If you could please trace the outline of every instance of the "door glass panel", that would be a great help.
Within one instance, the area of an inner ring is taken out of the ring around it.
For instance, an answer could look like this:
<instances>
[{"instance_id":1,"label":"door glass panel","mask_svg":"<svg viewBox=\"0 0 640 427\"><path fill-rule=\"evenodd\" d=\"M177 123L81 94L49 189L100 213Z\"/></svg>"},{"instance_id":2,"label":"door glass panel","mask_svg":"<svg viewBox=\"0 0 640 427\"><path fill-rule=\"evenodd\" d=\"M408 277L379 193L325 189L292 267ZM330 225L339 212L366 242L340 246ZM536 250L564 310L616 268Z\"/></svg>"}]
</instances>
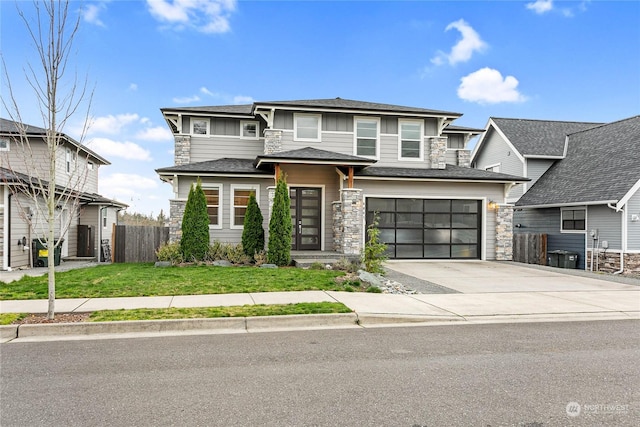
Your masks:
<instances>
[{"instance_id":1,"label":"door glass panel","mask_svg":"<svg viewBox=\"0 0 640 427\"><path fill-rule=\"evenodd\" d=\"M423 221L422 223L423 215L421 214L397 213L397 222L396 226L406 228L423 228Z\"/></svg>"},{"instance_id":2,"label":"door glass panel","mask_svg":"<svg viewBox=\"0 0 640 427\"><path fill-rule=\"evenodd\" d=\"M316 209L301 209L301 215L306 216L319 216L319 211L316 207Z\"/></svg>"},{"instance_id":3,"label":"door glass panel","mask_svg":"<svg viewBox=\"0 0 640 427\"><path fill-rule=\"evenodd\" d=\"M319 200L317 199L302 199L302 206L305 207L317 207L319 204Z\"/></svg>"},{"instance_id":4,"label":"door glass panel","mask_svg":"<svg viewBox=\"0 0 640 427\"><path fill-rule=\"evenodd\" d=\"M450 258L450 245L424 245L424 258Z\"/></svg>"},{"instance_id":5,"label":"door glass panel","mask_svg":"<svg viewBox=\"0 0 640 427\"><path fill-rule=\"evenodd\" d=\"M424 200L424 212L450 212L450 208L451 202L450 200Z\"/></svg>"},{"instance_id":6,"label":"door glass panel","mask_svg":"<svg viewBox=\"0 0 640 427\"><path fill-rule=\"evenodd\" d=\"M478 258L477 249L477 245L452 245L451 249L453 258Z\"/></svg>"},{"instance_id":7,"label":"door glass panel","mask_svg":"<svg viewBox=\"0 0 640 427\"><path fill-rule=\"evenodd\" d=\"M317 236L302 236L301 239L301 244L304 245L314 245L318 244L318 240Z\"/></svg>"},{"instance_id":8,"label":"door glass panel","mask_svg":"<svg viewBox=\"0 0 640 427\"><path fill-rule=\"evenodd\" d=\"M396 258L422 258L423 254L422 245L396 245Z\"/></svg>"},{"instance_id":9,"label":"door glass panel","mask_svg":"<svg viewBox=\"0 0 640 427\"><path fill-rule=\"evenodd\" d=\"M389 258L394 258L396 257L395 252L395 245L387 245L385 253L385 256Z\"/></svg>"},{"instance_id":10,"label":"door glass panel","mask_svg":"<svg viewBox=\"0 0 640 427\"><path fill-rule=\"evenodd\" d=\"M308 227L304 227L301 234L305 236L316 235L320 234L319 233L319 229L318 228Z\"/></svg>"},{"instance_id":11,"label":"door glass panel","mask_svg":"<svg viewBox=\"0 0 640 427\"><path fill-rule=\"evenodd\" d=\"M395 227L395 214L391 213L378 213L378 222L379 220L378 226L379 228L386 227ZM372 224L374 217L374 212L367 212L367 224Z\"/></svg>"},{"instance_id":12,"label":"door glass panel","mask_svg":"<svg viewBox=\"0 0 640 427\"><path fill-rule=\"evenodd\" d=\"M478 202L475 200L452 200L452 212L475 213L478 211Z\"/></svg>"},{"instance_id":13,"label":"door glass panel","mask_svg":"<svg viewBox=\"0 0 640 427\"><path fill-rule=\"evenodd\" d=\"M395 243L395 230L393 229L380 229L380 234L379 236L381 241L385 243Z\"/></svg>"},{"instance_id":14,"label":"door glass panel","mask_svg":"<svg viewBox=\"0 0 640 427\"><path fill-rule=\"evenodd\" d=\"M391 211L391 212L395 211L395 199L389 199L369 198L368 201L368 210L371 212L378 212Z\"/></svg>"},{"instance_id":15,"label":"door glass panel","mask_svg":"<svg viewBox=\"0 0 640 427\"><path fill-rule=\"evenodd\" d=\"M422 235L419 231L408 229L397 229L396 234L397 238L396 243L422 243Z\"/></svg>"},{"instance_id":16,"label":"door glass panel","mask_svg":"<svg viewBox=\"0 0 640 427\"><path fill-rule=\"evenodd\" d=\"M414 199L398 199L397 204L397 211L402 212L423 212L423 201Z\"/></svg>"},{"instance_id":17,"label":"door glass panel","mask_svg":"<svg viewBox=\"0 0 640 427\"><path fill-rule=\"evenodd\" d=\"M424 214L424 226L427 228L450 228L450 214Z\"/></svg>"},{"instance_id":18,"label":"door glass panel","mask_svg":"<svg viewBox=\"0 0 640 427\"><path fill-rule=\"evenodd\" d=\"M477 228L477 214L452 214L452 223L453 221L452 227L457 228Z\"/></svg>"},{"instance_id":19,"label":"door glass panel","mask_svg":"<svg viewBox=\"0 0 640 427\"><path fill-rule=\"evenodd\" d=\"M477 229L466 229L468 230L460 229L454 229L451 231L452 237L452 243L466 243L473 244L477 243L477 239L478 233Z\"/></svg>"},{"instance_id":20,"label":"door glass panel","mask_svg":"<svg viewBox=\"0 0 640 427\"><path fill-rule=\"evenodd\" d=\"M443 243L450 244L450 239L451 229L424 229L424 243L428 243L432 244L439 243Z\"/></svg>"},{"instance_id":21,"label":"door glass panel","mask_svg":"<svg viewBox=\"0 0 640 427\"><path fill-rule=\"evenodd\" d=\"M302 224L304 226L318 226L319 224L319 219L314 217L309 218L305 217L303 218L301 218Z\"/></svg>"},{"instance_id":22,"label":"door glass panel","mask_svg":"<svg viewBox=\"0 0 640 427\"><path fill-rule=\"evenodd\" d=\"M317 189L305 189L301 190L302 193L302 197L319 197L319 190Z\"/></svg>"}]
</instances>

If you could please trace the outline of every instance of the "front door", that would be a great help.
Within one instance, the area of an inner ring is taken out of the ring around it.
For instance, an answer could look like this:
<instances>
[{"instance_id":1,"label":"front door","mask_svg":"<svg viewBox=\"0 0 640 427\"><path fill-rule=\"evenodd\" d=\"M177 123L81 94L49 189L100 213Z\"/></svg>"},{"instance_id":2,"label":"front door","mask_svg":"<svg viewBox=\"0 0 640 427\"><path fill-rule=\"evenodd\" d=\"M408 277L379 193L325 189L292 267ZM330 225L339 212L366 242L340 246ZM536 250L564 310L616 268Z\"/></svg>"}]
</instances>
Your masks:
<instances>
[{"instance_id":1,"label":"front door","mask_svg":"<svg viewBox=\"0 0 640 427\"><path fill-rule=\"evenodd\" d=\"M321 218L322 192L320 188L297 187L291 187L290 192L292 224L293 224L292 245L292 250L321 250Z\"/></svg>"}]
</instances>

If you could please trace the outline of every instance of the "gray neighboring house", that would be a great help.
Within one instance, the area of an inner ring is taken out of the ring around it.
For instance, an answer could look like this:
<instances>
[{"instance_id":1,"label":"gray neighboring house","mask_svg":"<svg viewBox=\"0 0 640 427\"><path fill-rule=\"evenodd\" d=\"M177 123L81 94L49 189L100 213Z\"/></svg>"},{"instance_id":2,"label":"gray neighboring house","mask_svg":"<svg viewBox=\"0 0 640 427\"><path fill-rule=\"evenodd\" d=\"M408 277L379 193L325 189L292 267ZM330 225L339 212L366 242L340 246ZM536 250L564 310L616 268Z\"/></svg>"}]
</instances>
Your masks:
<instances>
[{"instance_id":1,"label":"gray neighboring house","mask_svg":"<svg viewBox=\"0 0 640 427\"><path fill-rule=\"evenodd\" d=\"M335 252L349 256L360 255L365 239L365 232L375 213L380 215L380 237L388 246L388 256L395 259L510 259L512 239L512 206L505 204L508 189L528 179L513 175L470 169L470 152L466 147L469 140L484 130L452 125L459 113L335 98L292 101L257 102L247 105L161 108L162 113L175 138L175 165L155 170L160 178L173 186L174 196L170 203L170 234L172 241L180 238L181 221L189 189L197 179L201 180L207 198L211 239L234 243L240 241L247 201L250 194L255 193L264 217L264 227L267 232L276 178L281 173L286 174L290 192L293 224L292 248L294 259L297 251Z\"/></svg>"},{"instance_id":2,"label":"gray neighboring house","mask_svg":"<svg viewBox=\"0 0 640 427\"><path fill-rule=\"evenodd\" d=\"M44 200L38 204L14 188L21 186L30 186L35 179L42 179L45 186L49 176L48 150L45 139L47 129L0 118L0 269L7 270L31 266L33 260L31 241L37 238L44 238L47 227ZM61 143L59 147L55 173L57 183L66 183L74 176L81 177L77 186L71 189L78 193L79 204L76 211L72 211L71 205L56 208L56 221L55 228L56 238L63 238L60 255L63 259L78 257L97 258L101 248L100 240L111 240L112 227L117 221L117 213L128 205L98 195L98 173L100 167L110 164L107 160L67 135L61 134ZM24 134L29 142L29 160L25 160L25 154L17 140ZM57 185L59 193L69 191L62 185ZM68 228L63 227L69 222Z\"/></svg>"},{"instance_id":3,"label":"gray neighboring house","mask_svg":"<svg viewBox=\"0 0 640 427\"><path fill-rule=\"evenodd\" d=\"M547 135L555 135L554 140L564 139L563 150L547 151L548 154L561 155L538 177L532 177L534 182L523 195L516 194L515 232L548 233L548 250L568 250L578 253L578 267L596 271L640 273L640 115L630 118L607 124L598 124L500 119L494 121L504 134L512 137L514 129L521 129L520 135L524 135L523 128L532 133L539 129L539 138L531 138L531 145L542 144L541 152L551 148L552 144L546 142ZM488 156L482 154L481 147L473 154L477 168L489 161ZM558 134L563 126L568 132L562 139ZM550 127L546 130L542 129L545 123ZM584 128L571 131L575 126ZM496 162L504 158L495 157ZM509 199L513 200L514 196L510 194Z\"/></svg>"}]
</instances>

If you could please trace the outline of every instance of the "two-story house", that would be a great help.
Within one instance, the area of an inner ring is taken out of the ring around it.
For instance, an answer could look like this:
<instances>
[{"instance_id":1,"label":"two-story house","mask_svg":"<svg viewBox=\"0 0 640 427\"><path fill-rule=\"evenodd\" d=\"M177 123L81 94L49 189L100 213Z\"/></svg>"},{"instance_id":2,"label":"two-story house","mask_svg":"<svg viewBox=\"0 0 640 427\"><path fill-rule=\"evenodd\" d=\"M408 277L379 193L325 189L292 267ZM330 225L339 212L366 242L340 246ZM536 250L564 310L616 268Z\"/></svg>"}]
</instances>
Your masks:
<instances>
[{"instance_id":1,"label":"two-story house","mask_svg":"<svg viewBox=\"0 0 640 427\"><path fill-rule=\"evenodd\" d=\"M46 238L47 225L46 203L43 199L26 194L35 194L31 189L47 185L50 176L49 167L49 154L46 142L46 129L0 118L0 268L4 270L32 266L33 260L32 240ZM98 177L99 167L111 164L98 154L66 135L61 134L57 151L55 175L57 194L71 194L70 202L64 203L64 197L56 208L55 238L61 240L61 254L62 258L75 257L98 258L101 240L111 240L112 224L117 223L117 212L128 205L98 195Z\"/></svg>"},{"instance_id":2,"label":"two-story house","mask_svg":"<svg viewBox=\"0 0 640 427\"><path fill-rule=\"evenodd\" d=\"M613 272L640 272L640 147L640 116L636 116L608 124L495 118L490 119L485 133L472 154L472 163L476 168L521 174L531 178L531 182L510 191L507 200L515 203L514 223L516 233L546 233L548 251L565 250L578 254L577 268Z\"/></svg>"},{"instance_id":3,"label":"two-story house","mask_svg":"<svg viewBox=\"0 0 640 427\"><path fill-rule=\"evenodd\" d=\"M284 172L290 191L293 224L292 251L333 251L346 255L359 255L364 244L366 228L377 213L381 238L388 246L388 257L395 259L509 259L511 252L511 206L504 204L509 189L527 178L469 168L470 151L466 149L467 141L483 130L453 126L452 122L460 117L459 113L335 98L311 100L259 102L247 105L161 108L162 113L175 137L175 165L156 170L162 180L173 185L174 197L170 202L170 235L173 240L179 239L181 221L189 188L199 178L207 198L212 240L240 242L248 196L255 193L265 220L264 225L267 230L276 176Z\"/></svg>"}]
</instances>

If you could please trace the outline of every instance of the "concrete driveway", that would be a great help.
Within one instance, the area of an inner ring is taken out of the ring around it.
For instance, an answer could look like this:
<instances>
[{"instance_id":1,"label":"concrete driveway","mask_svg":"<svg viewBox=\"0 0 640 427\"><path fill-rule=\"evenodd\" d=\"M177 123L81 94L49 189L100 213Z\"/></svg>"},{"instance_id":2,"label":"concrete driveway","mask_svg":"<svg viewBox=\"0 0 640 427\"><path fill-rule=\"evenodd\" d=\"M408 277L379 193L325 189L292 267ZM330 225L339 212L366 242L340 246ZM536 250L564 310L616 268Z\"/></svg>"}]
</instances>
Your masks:
<instances>
[{"instance_id":1,"label":"concrete driveway","mask_svg":"<svg viewBox=\"0 0 640 427\"><path fill-rule=\"evenodd\" d=\"M537 266L508 262L484 261L405 261L393 260L385 263L386 268L452 289L462 293L534 292L608 291L631 290L640 291L640 280L607 276L584 272Z\"/></svg>"}]
</instances>

